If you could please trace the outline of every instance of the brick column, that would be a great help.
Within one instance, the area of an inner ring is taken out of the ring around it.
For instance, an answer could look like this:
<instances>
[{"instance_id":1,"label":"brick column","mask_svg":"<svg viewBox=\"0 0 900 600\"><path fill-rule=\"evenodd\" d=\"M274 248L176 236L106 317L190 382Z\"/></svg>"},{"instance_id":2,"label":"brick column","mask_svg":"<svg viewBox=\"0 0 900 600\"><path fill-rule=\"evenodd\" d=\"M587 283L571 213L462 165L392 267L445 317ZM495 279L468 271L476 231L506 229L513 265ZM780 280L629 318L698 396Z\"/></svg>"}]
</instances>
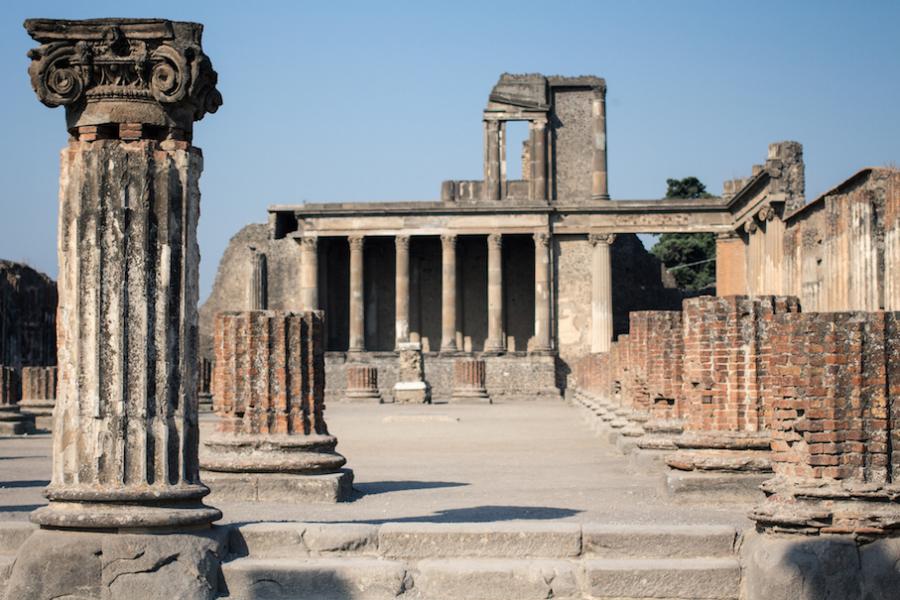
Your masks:
<instances>
[{"instance_id":1,"label":"brick column","mask_svg":"<svg viewBox=\"0 0 900 600\"><path fill-rule=\"evenodd\" d=\"M484 122L484 179L483 196L485 200L501 200L501 162L500 129L498 121L491 120Z\"/></svg>"},{"instance_id":2,"label":"brick column","mask_svg":"<svg viewBox=\"0 0 900 600\"><path fill-rule=\"evenodd\" d=\"M56 401L57 373L57 367L52 366L44 367L22 367L22 396L19 405L22 412L34 416L37 428L44 430L51 430L53 409Z\"/></svg>"},{"instance_id":3,"label":"brick column","mask_svg":"<svg viewBox=\"0 0 900 600\"><path fill-rule=\"evenodd\" d=\"M378 371L376 367L370 365L348 364L346 368L347 385L345 394L345 398L349 400L360 400L381 402L382 400L378 385Z\"/></svg>"},{"instance_id":4,"label":"brick column","mask_svg":"<svg viewBox=\"0 0 900 600\"><path fill-rule=\"evenodd\" d=\"M350 290L349 313L349 352L361 352L365 350L364 316L364 300L363 296L364 286L363 260L364 242L364 236L350 236L348 239L350 251Z\"/></svg>"},{"instance_id":5,"label":"brick column","mask_svg":"<svg viewBox=\"0 0 900 600\"><path fill-rule=\"evenodd\" d=\"M454 385L451 399L456 402L467 401L491 402L485 386L486 374L486 368L485 361L478 359L459 358L454 361Z\"/></svg>"},{"instance_id":6,"label":"brick column","mask_svg":"<svg viewBox=\"0 0 900 600\"><path fill-rule=\"evenodd\" d=\"M505 351L505 345L503 329L502 244L502 235L498 233L492 233L487 237L488 255L488 336L485 342L484 351L491 353L499 353Z\"/></svg>"},{"instance_id":7,"label":"brick column","mask_svg":"<svg viewBox=\"0 0 900 600\"><path fill-rule=\"evenodd\" d=\"M534 303L535 307L534 341L532 350L538 352L546 352L551 350L551 339L550 330L551 326L550 279L550 235L545 232L534 233L535 261Z\"/></svg>"},{"instance_id":8,"label":"brick column","mask_svg":"<svg viewBox=\"0 0 900 600\"><path fill-rule=\"evenodd\" d=\"M604 84L602 88L595 90L591 105L592 115L593 152L592 159L592 198L596 200L609 200L608 183L606 121L606 89Z\"/></svg>"},{"instance_id":9,"label":"brick column","mask_svg":"<svg viewBox=\"0 0 900 600\"><path fill-rule=\"evenodd\" d=\"M305 311L316 310L319 308L318 289L318 237L313 235L307 235L300 239L301 253L301 279L300 283L301 291L301 309Z\"/></svg>"},{"instance_id":10,"label":"brick column","mask_svg":"<svg viewBox=\"0 0 900 600\"><path fill-rule=\"evenodd\" d=\"M400 344L409 341L410 321L409 262L409 249L410 237L401 235L395 237L396 258L395 263L395 309L396 313L395 334L395 344L398 349Z\"/></svg>"},{"instance_id":11,"label":"brick column","mask_svg":"<svg viewBox=\"0 0 900 600\"><path fill-rule=\"evenodd\" d=\"M0 435L15 435L32 433L34 429L34 420L31 415L22 413L19 405L22 391L21 378L18 370L12 367L0 366Z\"/></svg>"},{"instance_id":12,"label":"brick column","mask_svg":"<svg viewBox=\"0 0 900 600\"><path fill-rule=\"evenodd\" d=\"M592 292L591 313L592 317L591 340L591 351L595 353L608 351L613 337L613 321L611 259L611 253L610 248L615 239L615 234L589 234L589 241L593 247L592 262Z\"/></svg>"},{"instance_id":13,"label":"brick column","mask_svg":"<svg viewBox=\"0 0 900 600\"><path fill-rule=\"evenodd\" d=\"M441 236L442 252L442 323L441 352L453 352L458 350L456 342L457 320L457 307L456 254L457 236L452 234L445 234Z\"/></svg>"},{"instance_id":14,"label":"brick column","mask_svg":"<svg viewBox=\"0 0 900 600\"><path fill-rule=\"evenodd\" d=\"M219 313L215 322L214 409L220 418L216 432L205 440L201 462L207 481L215 493L218 486L226 488L233 499L300 501L323 492L326 499L338 500L343 498L346 476L339 470L347 461L334 450L338 440L329 434L324 418L324 332L322 312L245 311ZM315 482L299 476L334 474L331 478Z\"/></svg>"}]
</instances>

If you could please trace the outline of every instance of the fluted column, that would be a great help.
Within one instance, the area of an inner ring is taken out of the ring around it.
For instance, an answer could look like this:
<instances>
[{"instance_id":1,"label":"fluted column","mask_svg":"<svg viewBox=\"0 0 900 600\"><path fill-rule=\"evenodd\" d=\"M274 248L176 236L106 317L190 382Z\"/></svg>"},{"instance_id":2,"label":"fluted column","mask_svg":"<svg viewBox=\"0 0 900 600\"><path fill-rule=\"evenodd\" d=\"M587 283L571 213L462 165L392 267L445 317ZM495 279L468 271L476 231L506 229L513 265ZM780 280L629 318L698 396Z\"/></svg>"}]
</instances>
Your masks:
<instances>
[{"instance_id":1,"label":"fluted column","mask_svg":"<svg viewBox=\"0 0 900 600\"><path fill-rule=\"evenodd\" d=\"M502 247L502 235L494 232L487 237L488 253L488 335L483 351L493 353L505 351L503 328Z\"/></svg>"},{"instance_id":2,"label":"fluted column","mask_svg":"<svg viewBox=\"0 0 900 600\"><path fill-rule=\"evenodd\" d=\"M409 341L410 323L409 258L410 237L401 235L395 237L396 258L395 263L395 309L396 313L395 334L396 347L399 348L399 344Z\"/></svg>"},{"instance_id":3,"label":"fluted column","mask_svg":"<svg viewBox=\"0 0 900 600\"><path fill-rule=\"evenodd\" d=\"M249 310L264 310L268 308L267 281L267 259L265 254L251 247L251 273L249 291Z\"/></svg>"},{"instance_id":4,"label":"fluted column","mask_svg":"<svg viewBox=\"0 0 900 600\"><path fill-rule=\"evenodd\" d=\"M456 402L475 401L491 403L491 401L486 389L486 366L485 361L480 359L459 358L454 361L454 385L451 399Z\"/></svg>"},{"instance_id":5,"label":"fluted column","mask_svg":"<svg viewBox=\"0 0 900 600\"><path fill-rule=\"evenodd\" d=\"M347 382L345 394L345 398L351 400L357 400L381 402L382 400L378 385L378 372L377 367L371 365L355 364L349 364L345 366Z\"/></svg>"},{"instance_id":6,"label":"fluted column","mask_svg":"<svg viewBox=\"0 0 900 600\"><path fill-rule=\"evenodd\" d=\"M31 519L44 526L86 528L145 528L208 524L222 515L200 501L209 492L199 479L197 405L198 330L197 319L199 252L197 226L200 213L199 179L203 164L201 151L191 145L193 123L222 104L213 69L201 46L202 25L158 20L57 21L31 20L24 24L30 35L43 45L29 52L31 82L40 100L47 106L65 105L70 140L61 157L58 241L59 253L58 394L53 426L52 481L46 491L49 505L34 512Z\"/></svg>"},{"instance_id":7,"label":"fluted column","mask_svg":"<svg viewBox=\"0 0 900 600\"><path fill-rule=\"evenodd\" d=\"M544 202L547 198L547 157L546 146L547 142L546 127L546 121L537 120L529 122L531 172L529 177L531 186L531 199Z\"/></svg>"},{"instance_id":8,"label":"fluted column","mask_svg":"<svg viewBox=\"0 0 900 600\"><path fill-rule=\"evenodd\" d=\"M534 307L535 305L534 340L532 350L539 352L545 352L551 350L550 326L551 322L550 309L550 262L549 249L550 235L545 232L534 233L535 259Z\"/></svg>"},{"instance_id":9,"label":"fluted column","mask_svg":"<svg viewBox=\"0 0 900 600\"><path fill-rule=\"evenodd\" d=\"M303 236L300 242L301 246L301 309L306 311L319 309L318 288L318 237L313 235Z\"/></svg>"},{"instance_id":10,"label":"fluted column","mask_svg":"<svg viewBox=\"0 0 900 600\"><path fill-rule=\"evenodd\" d=\"M442 252L442 323L441 352L452 352L458 350L456 342L457 316L456 248L457 242L457 236L452 234L445 234L441 236Z\"/></svg>"},{"instance_id":11,"label":"fluted column","mask_svg":"<svg viewBox=\"0 0 900 600\"><path fill-rule=\"evenodd\" d=\"M592 170L592 198L596 200L609 200L607 160L606 95L606 90L605 86L595 90L592 102L592 129L593 139Z\"/></svg>"},{"instance_id":12,"label":"fluted column","mask_svg":"<svg viewBox=\"0 0 900 600\"><path fill-rule=\"evenodd\" d=\"M615 234L589 234L589 241L593 247L592 260L592 309L591 352L596 353L609 351L613 335L612 281L611 274L611 255L610 248L615 239Z\"/></svg>"},{"instance_id":13,"label":"fluted column","mask_svg":"<svg viewBox=\"0 0 900 600\"><path fill-rule=\"evenodd\" d=\"M501 196L501 162L500 129L498 121L490 120L484 122L484 178L483 197L487 200L499 200Z\"/></svg>"},{"instance_id":14,"label":"fluted column","mask_svg":"<svg viewBox=\"0 0 900 600\"><path fill-rule=\"evenodd\" d=\"M364 236L350 236L348 239L350 251L350 290L349 313L349 352L360 352L365 350L364 317L364 300L363 296L364 286L363 259Z\"/></svg>"}]
</instances>

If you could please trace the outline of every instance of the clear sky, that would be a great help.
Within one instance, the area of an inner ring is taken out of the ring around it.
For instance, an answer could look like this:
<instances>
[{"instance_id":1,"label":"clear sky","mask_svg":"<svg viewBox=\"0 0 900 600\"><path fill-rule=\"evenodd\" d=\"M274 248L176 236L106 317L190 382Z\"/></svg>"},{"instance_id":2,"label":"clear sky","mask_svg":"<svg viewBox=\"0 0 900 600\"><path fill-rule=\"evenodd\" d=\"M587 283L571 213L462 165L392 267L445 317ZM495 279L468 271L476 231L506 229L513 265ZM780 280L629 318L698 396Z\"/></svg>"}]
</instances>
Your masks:
<instances>
[{"instance_id":1,"label":"clear sky","mask_svg":"<svg viewBox=\"0 0 900 600\"><path fill-rule=\"evenodd\" d=\"M725 179L749 175L751 164L763 162L769 142L791 139L803 142L807 167L807 198L814 198L864 166L900 163L900 2L764 1L549 2L509 1L395 2L297 2L109 1L87 2L45 0L41 2L4 2L0 8L0 69L4 131L0 141L0 257L25 261L55 277L58 152L66 141L63 109L47 109L36 100L28 81L26 51L35 45L22 28L24 18L161 17L205 23L204 47L218 73L225 106L196 125L195 143L204 149L205 163L201 225L201 299L209 293L218 260L230 237L247 222L265 222L267 204L318 201L438 199L442 179L480 179L482 155L481 113L491 87L503 71L570 75L594 74L607 78L610 190L614 199L660 198L667 178L696 175L716 194Z\"/></svg>"}]
</instances>

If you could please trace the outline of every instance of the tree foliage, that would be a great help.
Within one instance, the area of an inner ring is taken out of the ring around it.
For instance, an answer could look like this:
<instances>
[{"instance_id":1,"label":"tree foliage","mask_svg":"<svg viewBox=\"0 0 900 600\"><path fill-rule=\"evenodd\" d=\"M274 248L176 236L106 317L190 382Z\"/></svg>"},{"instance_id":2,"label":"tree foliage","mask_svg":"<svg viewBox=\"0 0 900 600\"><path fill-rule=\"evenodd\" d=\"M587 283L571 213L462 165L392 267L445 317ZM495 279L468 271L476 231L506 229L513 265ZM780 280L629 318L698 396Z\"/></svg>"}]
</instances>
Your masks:
<instances>
[{"instance_id":1,"label":"tree foliage","mask_svg":"<svg viewBox=\"0 0 900 600\"><path fill-rule=\"evenodd\" d=\"M672 273L679 288L686 290L700 290L715 286L715 235L711 233L666 233L661 235L651 251ZM706 190L705 185L697 178L692 176L681 179L667 179L667 187L666 198L698 199L712 197Z\"/></svg>"}]
</instances>

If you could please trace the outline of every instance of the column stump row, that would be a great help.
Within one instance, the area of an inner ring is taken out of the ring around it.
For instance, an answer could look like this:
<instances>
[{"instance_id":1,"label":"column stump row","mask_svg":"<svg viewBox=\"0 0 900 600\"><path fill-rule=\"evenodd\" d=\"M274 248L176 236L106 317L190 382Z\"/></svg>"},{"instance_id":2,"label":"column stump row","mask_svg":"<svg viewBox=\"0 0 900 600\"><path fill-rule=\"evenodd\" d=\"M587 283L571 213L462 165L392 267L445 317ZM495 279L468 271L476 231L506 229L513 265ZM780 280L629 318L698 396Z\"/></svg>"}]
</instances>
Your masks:
<instances>
[{"instance_id":1,"label":"column stump row","mask_svg":"<svg viewBox=\"0 0 900 600\"><path fill-rule=\"evenodd\" d=\"M22 435L34 432L34 419L32 415L22 412L20 407L21 389L21 381L19 371L13 367L1 366L0 371L0 435Z\"/></svg>"},{"instance_id":2,"label":"column stump row","mask_svg":"<svg viewBox=\"0 0 900 600\"><path fill-rule=\"evenodd\" d=\"M35 421L35 427L40 430L51 431L53 411L56 400L57 374L57 366L47 367L22 367L22 396L19 405L22 413L32 415Z\"/></svg>"},{"instance_id":3,"label":"column stump row","mask_svg":"<svg viewBox=\"0 0 900 600\"><path fill-rule=\"evenodd\" d=\"M346 366L347 385L345 394L345 398L349 401L368 401L382 403L383 399L378 386L378 372L377 367L366 365L357 365L351 364Z\"/></svg>"},{"instance_id":4,"label":"column stump row","mask_svg":"<svg viewBox=\"0 0 900 600\"><path fill-rule=\"evenodd\" d=\"M461 358L454 361L454 386L451 398L453 402L468 402L491 403L491 399L486 388L486 364L484 360L476 359L467 359Z\"/></svg>"}]
</instances>

